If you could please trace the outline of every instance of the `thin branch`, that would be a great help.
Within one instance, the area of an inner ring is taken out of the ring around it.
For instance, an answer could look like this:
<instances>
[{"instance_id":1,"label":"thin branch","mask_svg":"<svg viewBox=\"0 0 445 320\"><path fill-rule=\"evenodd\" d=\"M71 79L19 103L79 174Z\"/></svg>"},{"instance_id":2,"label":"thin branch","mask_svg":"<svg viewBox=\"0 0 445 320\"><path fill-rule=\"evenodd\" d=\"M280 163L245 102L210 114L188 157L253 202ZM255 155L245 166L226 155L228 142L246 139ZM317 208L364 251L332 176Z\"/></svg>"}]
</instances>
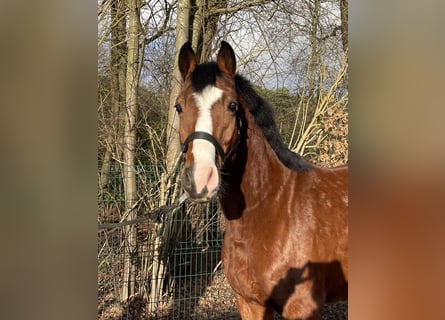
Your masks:
<instances>
[{"instance_id":1,"label":"thin branch","mask_svg":"<svg viewBox=\"0 0 445 320\"><path fill-rule=\"evenodd\" d=\"M167 25L170 20L173 9L177 3L177 1L172 2L174 3L168 4L168 2L165 3L165 15L164 20L162 26L158 29L156 33L150 37L144 39L145 43L145 44L149 44L162 36L165 32L174 30L174 28L170 26Z\"/></svg>"},{"instance_id":2,"label":"thin branch","mask_svg":"<svg viewBox=\"0 0 445 320\"><path fill-rule=\"evenodd\" d=\"M247 9L253 7L266 4L273 1L267 0L249 0L251 1L246 1L241 3L241 4L231 7L225 8L211 9L208 13L208 15L212 15L225 14L233 13Z\"/></svg>"},{"instance_id":3,"label":"thin branch","mask_svg":"<svg viewBox=\"0 0 445 320\"><path fill-rule=\"evenodd\" d=\"M337 33L337 31L341 31L342 29L342 27L340 26L335 26L333 30L332 29L331 33L321 38L319 38L320 41L324 41L332 37L335 37Z\"/></svg>"}]
</instances>

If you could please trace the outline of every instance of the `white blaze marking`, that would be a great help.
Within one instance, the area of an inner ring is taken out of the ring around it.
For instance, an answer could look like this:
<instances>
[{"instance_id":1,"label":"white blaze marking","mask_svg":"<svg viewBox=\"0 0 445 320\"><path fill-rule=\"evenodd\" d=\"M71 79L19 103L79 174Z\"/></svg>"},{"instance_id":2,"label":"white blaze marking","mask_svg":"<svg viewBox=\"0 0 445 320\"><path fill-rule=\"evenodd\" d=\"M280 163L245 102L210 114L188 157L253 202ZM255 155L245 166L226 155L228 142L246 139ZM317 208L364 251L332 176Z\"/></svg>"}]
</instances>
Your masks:
<instances>
[{"instance_id":1,"label":"white blaze marking","mask_svg":"<svg viewBox=\"0 0 445 320\"><path fill-rule=\"evenodd\" d=\"M216 87L208 85L201 93L194 93L193 95L197 104L199 112L198 113L198 117L195 128L195 131L203 131L212 134L213 128L211 113L211 108L215 102L219 100L222 97L223 91ZM196 162L205 163L214 163L215 157L215 147L208 141L200 139L196 139L193 143L194 143L192 151Z\"/></svg>"},{"instance_id":2,"label":"white blaze marking","mask_svg":"<svg viewBox=\"0 0 445 320\"><path fill-rule=\"evenodd\" d=\"M194 180L197 192L201 193L206 186L210 196L217 189L219 181L218 173L215 163L215 156L216 150L212 143L202 139L195 139L193 142L193 147L192 152L194 156ZM214 103L218 101L222 97L223 91L213 86L208 86L200 93L194 93L193 95L198 107L198 116L194 131L201 131L206 132L212 135L213 131L213 126L211 114L211 109Z\"/></svg>"}]
</instances>

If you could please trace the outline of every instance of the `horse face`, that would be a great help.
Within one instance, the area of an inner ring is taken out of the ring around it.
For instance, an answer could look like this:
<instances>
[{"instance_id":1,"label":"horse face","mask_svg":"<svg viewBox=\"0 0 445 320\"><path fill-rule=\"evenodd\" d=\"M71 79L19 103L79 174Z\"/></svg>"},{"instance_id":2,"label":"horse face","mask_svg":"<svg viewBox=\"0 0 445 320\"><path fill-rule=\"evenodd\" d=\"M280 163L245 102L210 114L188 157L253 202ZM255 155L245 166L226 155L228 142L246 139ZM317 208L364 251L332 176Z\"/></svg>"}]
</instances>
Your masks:
<instances>
[{"instance_id":1,"label":"horse face","mask_svg":"<svg viewBox=\"0 0 445 320\"><path fill-rule=\"evenodd\" d=\"M182 174L182 184L189 198L198 201L208 201L217 193L220 183L220 170L224 156L230 150L237 140L238 136L236 120L236 114L238 106L237 97L234 82L234 56L233 51L227 44L223 45L218 55L218 60L216 64L209 64L197 65L196 56L188 42L181 49L179 57L179 66L184 81L181 92L177 98L175 107L179 115L179 134L181 143L186 150L185 155L185 161ZM186 143L187 138L196 132L205 133L204 138L202 134ZM233 62L229 61L232 65L229 72L226 61L228 53ZM212 139L205 138L211 135Z\"/></svg>"}]
</instances>

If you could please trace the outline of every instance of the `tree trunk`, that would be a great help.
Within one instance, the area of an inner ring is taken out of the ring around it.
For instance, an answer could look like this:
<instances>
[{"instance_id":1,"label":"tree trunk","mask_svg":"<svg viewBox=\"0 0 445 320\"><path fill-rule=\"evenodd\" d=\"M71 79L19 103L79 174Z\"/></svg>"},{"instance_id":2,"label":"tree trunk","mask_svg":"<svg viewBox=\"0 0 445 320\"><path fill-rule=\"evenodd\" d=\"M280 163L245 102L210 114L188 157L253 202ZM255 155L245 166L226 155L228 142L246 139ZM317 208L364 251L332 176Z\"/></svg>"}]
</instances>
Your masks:
<instances>
[{"instance_id":1,"label":"tree trunk","mask_svg":"<svg viewBox=\"0 0 445 320\"><path fill-rule=\"evenodd\" d=\"M206 0L196 0L196 7L194 13L192 29L192 35L191 39L192 47L197 55L198 62L200 62L200 54L202 50L204 22L204 17L205 13L204 12L206 4Z\"/></svg>"},{"instance_id":2,"label":"tree trunk","mask_svg":"<svg viewBox=\"0 0 445 320\"><path fill-rule=\"evenodd\" d=\"M218 29L218 23L220 19L220 13L215 13L215 9L216 10L222 9L227 7L227 0L207 0L207 6L208 10L205 11L204 27L203 32L202 48L200 54L200 62L204 62L210 59L212 54L212 43L217 33Z\"/></svg>"},{"instance_id":3,"label":"tree trunk","mask_svg":"<svg viewBox=\"0 0 445 320\"><path fill-rule=\"evenodd\" d=\"M160 207L174 200L168 195L169 184L173 181L165 176L172 176L180 150L178 131L178 117L174 108L175 102L181 88L182 81L178 65L178 57L180 48L189 38L189 33L191 6L190 0L178 0L175 50L176 52L174 66L172 84L169 101L168 118L167 152L166 156L167 174L162 174L160 185L161 191L161 197L159 203ZM168 222L163 222L155 223L151 232L152 236L151 240L153 244L153 258L151 266L151 277L149 303L146 310L150 313L157 309L159 303L163 303L163 290L167 269L166 261L162 253L162 248L165 244L165 237L163 231Z\"/></svg>"},{"instance_id":4,"label":"tree trunk","mask_svg":"<svg viewBox=\"0 0 445 320\"><path fill-rule=\"evenodd\" d=\"M340 0L341 21L342 43L344 52L347 53L348 49L348 0Z\"/></svg>"},{"instance_id":5,"label":"tree trunk","mask_svg":"<svg viewBox=\"0 0 445 320\"><path fill-rule=\"evenodd\" d=\"M100 168L99 195L99 199L102 201L104 198L105 193L108 191L109 178L110 168L111 157L112 153L109 142L106 143L106 148L102 163L101 170Z\"/></svg>"},{"instance_id":6,"label":"tree trunk","mask_svg":"<svg viewBox=\"0 0 445 320\"><path fill-rule=\"evenodd\" d=\"M313 0L313 6L311 6L311 37L310 41L311 47L311 51L309 65L309 90L310 96L312 96L316 99L316 82L317 69L319 60L318 45L318 41L317 37L319 21L320 4L320 0Z\"/></svg>"},{"instance_id":7,"label":"tree trunk","mask_svg":"<svg viewBox=\"0 0 445 320\"><path fill-rule=\"evenodd\" d=\"M126 36L125 13L125 8L122 0L112 0L110 8L111 23L110 60L110 70L109 68L110 87L111 107L108 125L110 127L106 130L105 145L105 153L103 159L102 167L100 171L100 178L99 189L101 198L107 189L109 178L109 174L112 163L113 153L115 158L121 159L121 140L123 124L122 119L120 115L121 111L121 106L125 100L125 87L126 53L125 34Z\"/></svg>"},{"instance_id":8,"label":"tree trunk","mask_svg":"<svg viewBox=\"0 0 445 320\"><path fill-rule=\"evenodd\" d=\"M175 49L176 53L173 73L172 86L170 94L168 116L168 121L167 150L166 160L167 164L167 172L171 173L175 166L178 155L179 155L180 149L178 134L178 118L174 107L176 99L180 91L182 81L178 65L178 59L179 51L182 45L189 40L190 12L191 7L190 0L180 0L178 3L178 12L176 28L176 36Z\"/></svg>"},{"instance_id":9,"label":"tree trunk","mask_svg":"<svg viewBox=\"0 0 445 320\"><path fill-rule=\"evenodd\" d=\"M126 85L126 101L125 108L126 114L124 136L123 142L124 166L123 170L124 174L125 206L125 212L127 215L127 220L132 220L136 218L135 206L137 193L136 186L135 154L136 140L137 95L139 78L138 70L139 52L139 25L138 4L137 0L128 0L128 39L127 41L128 47ZM135 291L135 262L133 258L136 250L136 229L134 225L124 227L125 245L126 250L125 254L123 275L122 298L123 301L127 300Z\"/></svg>"},{"instance_id":10,"label":"tree trunk","mask_svg":"<svg viewBox=\"0 0 445 320\"><path fill-rule=\"evenodd\" d=\"M200 63L207 61L211 58L212 50L212 43L216 35L218 30L217 28L219 20L221 14L219 10L227 7L227 0L219 1L221 0L196 0L196 10L193 21L193 27L192 46L196 54L197 59L199 64Z\"/></svg>"}]
</instances>

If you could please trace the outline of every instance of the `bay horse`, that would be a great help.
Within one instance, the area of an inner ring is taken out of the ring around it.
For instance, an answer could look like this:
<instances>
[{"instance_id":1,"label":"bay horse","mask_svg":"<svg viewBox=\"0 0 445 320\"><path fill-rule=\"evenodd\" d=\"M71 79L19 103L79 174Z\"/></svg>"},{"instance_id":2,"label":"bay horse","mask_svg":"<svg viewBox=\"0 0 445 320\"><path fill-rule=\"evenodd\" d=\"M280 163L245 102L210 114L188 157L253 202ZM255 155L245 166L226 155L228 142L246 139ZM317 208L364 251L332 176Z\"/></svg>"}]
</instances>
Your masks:
<instances>
[{"instance_id":1,"label":"bay horse","mask_svg":"<svg viewBox=\"0 0 445 320\"><path fill-rule=\"evenodd\" d=\"M175 105L179 118L179 136L184 157L181 179L184 190L190 199L197 201L207 201L217 194L225 219L225 232L222 253L222 259L225 276L235 293L238 309L243 320L258 319L273 319L274 310L287 319L321 319L321 310L324 303L347 299L348 283L348 226L347 222L348 200L347 166L330 169L318 167L287 148L283 142L276 127L271 106L254 91L248 80L236 73L236 63L234 51L228 43L222 42L216 61L199 64L190 43L186 42L182 47L179 54L178 62L183 84Z\"/></svg>"}]
</instances>

